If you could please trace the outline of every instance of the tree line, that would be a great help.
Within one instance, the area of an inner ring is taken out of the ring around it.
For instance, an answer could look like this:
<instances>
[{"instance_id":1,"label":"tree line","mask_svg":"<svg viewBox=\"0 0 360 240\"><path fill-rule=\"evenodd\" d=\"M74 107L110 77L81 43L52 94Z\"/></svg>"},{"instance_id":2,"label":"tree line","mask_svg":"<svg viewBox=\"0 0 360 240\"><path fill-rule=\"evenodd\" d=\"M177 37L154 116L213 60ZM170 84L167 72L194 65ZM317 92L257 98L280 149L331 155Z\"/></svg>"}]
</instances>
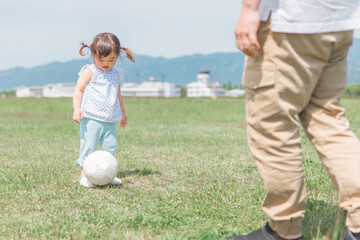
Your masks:
<instances>
[{"instance_id":1,"label":"tree line","mask_svg":"<svg viewBox=\"0 0 360 240\"><path fill-rule=\"evenodd\" d=\"M345 91L344 96L349 97L359 97L360 95L360 84L356 84L354 83L352 84L348 84Z\"/></svg>"}]
</instances>

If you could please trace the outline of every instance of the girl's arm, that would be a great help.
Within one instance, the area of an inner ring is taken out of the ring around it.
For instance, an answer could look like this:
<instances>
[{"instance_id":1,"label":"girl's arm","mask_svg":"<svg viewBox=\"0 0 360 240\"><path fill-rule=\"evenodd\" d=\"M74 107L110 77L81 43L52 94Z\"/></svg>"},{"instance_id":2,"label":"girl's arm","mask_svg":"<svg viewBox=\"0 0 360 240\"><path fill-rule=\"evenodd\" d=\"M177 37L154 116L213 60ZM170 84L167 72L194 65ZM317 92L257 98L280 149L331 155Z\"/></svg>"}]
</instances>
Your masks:
<instances>
[{"instance_id":1,"label":"girl's arm","mask_svg":"<svg viewBox=\"0 0 360 240\"><path fill-rule=\"evenodd\" d=\"M117 95L119 100L121 110L122 118L121 122L120 124L122 128L126 127L127 123L127 117L125 111L124 103L123 102L123 98L122 98L120 86L119 86Z\"/></svg>"},{"instance_id":2,"label":"girl's arm","mask_svg":"<svg viewBox=\"0 0 360 240\"><path fill-rule=\"evenodd\" d=\"M77 122L80 122L80 116L82 119L83 115L82 114L80 105L81 105L82 96L86 86L91 79L92 77L92 72L89 70L91 69L85 69L80 75L74 92L73 99L73 110L74 108L73 116L73 120Z\"/></svg>"}]
</instances>

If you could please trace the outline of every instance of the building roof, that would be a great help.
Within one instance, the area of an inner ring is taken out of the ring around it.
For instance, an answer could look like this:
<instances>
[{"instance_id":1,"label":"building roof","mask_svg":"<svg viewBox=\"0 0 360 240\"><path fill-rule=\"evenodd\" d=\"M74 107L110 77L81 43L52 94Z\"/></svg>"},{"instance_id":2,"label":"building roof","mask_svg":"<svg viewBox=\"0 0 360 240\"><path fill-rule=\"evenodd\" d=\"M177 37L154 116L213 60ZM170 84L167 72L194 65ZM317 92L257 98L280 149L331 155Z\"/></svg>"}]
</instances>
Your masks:
<instances>
[{"instance_id":1,"label":"building roof","mask_svg":"<svg viewBox=\"0 0 360 240\"><path fill-rule=\"evenodd\" d=\"M199 70L198 73L210 74L209 73L211 72L208 70Z\"/></svg>"}]
</instances>

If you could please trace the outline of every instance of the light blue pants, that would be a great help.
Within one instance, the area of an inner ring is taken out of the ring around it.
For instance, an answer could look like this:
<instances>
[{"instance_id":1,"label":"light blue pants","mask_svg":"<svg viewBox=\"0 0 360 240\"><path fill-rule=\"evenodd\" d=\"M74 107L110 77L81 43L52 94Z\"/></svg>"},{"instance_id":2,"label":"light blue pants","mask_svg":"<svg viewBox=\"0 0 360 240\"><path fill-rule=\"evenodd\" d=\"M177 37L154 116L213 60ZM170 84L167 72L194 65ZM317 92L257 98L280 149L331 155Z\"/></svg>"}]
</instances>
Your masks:
<instances>
[{"instance_id":1,"label":"light blue pants","mask_svg":"<svg viewBox=\"0 0 360 240\"><path fill-rule=\"evenodd\" d=\"M116 127L115 123L109 123L87 118L82 118L80 124L80 151L79 158L76 162L78 166L83 166L86 157L95 151L100 141L101 149L108 152L114 155L116 151L117 147L117 134Z\"/></svg>"}]
</instances>

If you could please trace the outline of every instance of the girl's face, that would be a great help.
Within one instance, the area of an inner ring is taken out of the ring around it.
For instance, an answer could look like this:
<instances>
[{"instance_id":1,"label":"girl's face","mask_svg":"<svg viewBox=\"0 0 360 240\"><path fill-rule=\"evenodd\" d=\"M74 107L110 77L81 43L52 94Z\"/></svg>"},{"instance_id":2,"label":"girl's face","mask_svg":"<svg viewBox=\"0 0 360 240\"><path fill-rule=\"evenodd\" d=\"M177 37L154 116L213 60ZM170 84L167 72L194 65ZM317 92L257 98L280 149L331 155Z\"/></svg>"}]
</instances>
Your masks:
<instances>
[{"instance_id":1,"label":"girl's face","mask_svg":"<svg viewBox=\"0 0 360 240\"><path fill-rule=\"evenodd\" d=\"M95 56L94 61L96 66L100 69L104 71L110 71L113 67L115 64L117 59L117 55L113 52L112 53L105 57L103 57Z\"/></svg>"}]
</instances>

